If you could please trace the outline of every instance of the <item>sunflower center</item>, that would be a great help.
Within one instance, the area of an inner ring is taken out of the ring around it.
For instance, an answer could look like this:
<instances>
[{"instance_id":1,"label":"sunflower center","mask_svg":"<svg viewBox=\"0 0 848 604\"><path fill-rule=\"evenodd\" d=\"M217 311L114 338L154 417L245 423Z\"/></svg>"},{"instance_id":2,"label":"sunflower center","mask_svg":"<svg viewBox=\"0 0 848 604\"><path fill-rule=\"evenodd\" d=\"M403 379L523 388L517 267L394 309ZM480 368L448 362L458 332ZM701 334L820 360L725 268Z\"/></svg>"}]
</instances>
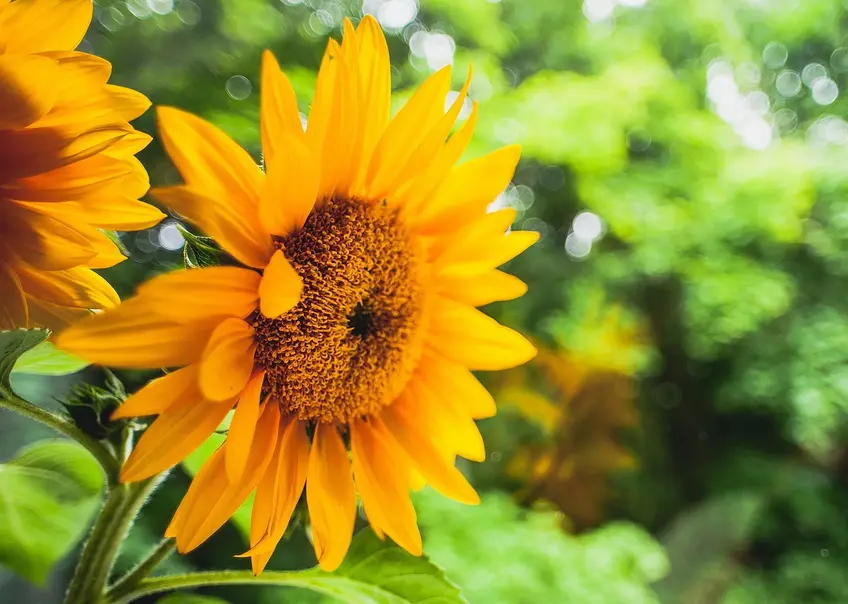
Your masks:
<instances>
[{"instance_id":1,"label":"sunflower center","mask_svg":"<svg viewBox=\"0 0 848 604\"><path fill-rule=\"evenodd\" d=\"M305 421L344 422L374 413L395 399L408 382L420 355L423 341L422 316L425 298L421 255L394 211L378 204L352 199L333 199L314 209L302 229L276 242L305 283L301 300L292 310L275 320L257 314L253 321L257 339L256 361L266 372L265 387L286 412Z\"/></svg>"}]
</instances>

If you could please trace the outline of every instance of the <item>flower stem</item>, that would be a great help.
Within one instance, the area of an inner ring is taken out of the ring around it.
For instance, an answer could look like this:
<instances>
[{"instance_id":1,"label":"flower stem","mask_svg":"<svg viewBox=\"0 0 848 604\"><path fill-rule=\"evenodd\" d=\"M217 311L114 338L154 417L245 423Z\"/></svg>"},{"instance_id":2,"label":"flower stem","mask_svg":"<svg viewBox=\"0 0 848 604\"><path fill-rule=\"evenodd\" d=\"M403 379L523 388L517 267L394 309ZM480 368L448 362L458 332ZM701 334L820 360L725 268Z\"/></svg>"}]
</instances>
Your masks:
<instances>
[{"instance_id":1,"label":"flower stem","mask_svg":"<svg viewBox=\"0 0 848 604\"><path fill-rule=\"evenodd\" d=\"M39 407L20 398L9 389L0 386L0 408L6 408L43 424L76 441L91 453L100 464L105 472L108 484L113 485L117 483L119 470L119 463L112 451L105 445L82 431L70 420L55 413Z\"/></svg>"},{"instance_id":2,"label":"flower stem","mask_svg":"<svg viewBox=\"0 0 848 604\"><path fill-rule=\"evenodd\" d=\"M246 584L255 585L270 585L300 587L332 595L338 595L345 592L339 590L343 585L332 586L328 583L324 584L316 580L315 574L308 571L266 571L255 577L251 571L210 571L151 578L141 581L136 587L126 591L111 590L106 601L107 604L128 604L144 596L183 588ZM333 583L344 583L346 579L338 578Z\"/></svg>"},{"instance_id":3,"label":"flower stem","mask_svg":"<svg viewBox=\"0 0 848 604\"><path fill-rule=\"evenodd\" d=\"M117 581L108 589L105 597L108 602L118 596L117 595L129 593L159 565L164 560L176 549L176 542L172 539L168 538L163 540L141 561L131 570Z\"/></svg>"},{"instance_id":4,"label":"flower stem","mask_svg":"<svg viewBox=\"0 0 848 604\"><path fill-rule=\"evenodd\" d=\"M154 489L162 474L141 482L127 485L119 484L109 489L105 503L84 546L65 599L65 604L94 604L102 600L110 572L113 566L121 545L140 508L150 493Z\"/></svg>"}]
</instances>

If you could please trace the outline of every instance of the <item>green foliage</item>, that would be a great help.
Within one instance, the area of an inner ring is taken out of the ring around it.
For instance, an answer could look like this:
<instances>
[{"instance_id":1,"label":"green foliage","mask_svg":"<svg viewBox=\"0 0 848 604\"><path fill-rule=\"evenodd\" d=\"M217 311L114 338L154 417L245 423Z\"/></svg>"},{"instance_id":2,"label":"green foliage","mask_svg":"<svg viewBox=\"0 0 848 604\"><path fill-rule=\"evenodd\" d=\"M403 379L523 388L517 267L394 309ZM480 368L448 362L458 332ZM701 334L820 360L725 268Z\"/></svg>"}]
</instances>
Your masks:
<instances>
[{"instance_id":1,"label":"green foliage","mask_svg":"<svg viewBox=\"0 0 848 604\"><path fill-rule=\"evenodd\" d=\"M201 268L220 264L220 258L221 252L212 238L195 235L180 225L179 230L185 240L183 251L183 260L186 268Z\"/></svg>"},{"instance_id":2,"label":"green foliage","mask_svg":"<svg viewBox=\"0 0 848 604\"><path fill-rule=\"evenodd\" d=\"M562 533L558 516L550 512L520 510L506 495L492 493L484 496L481 505L474 507L462 506L425 491L415 499L420 511L419 520L424 532L425 549L436 562L445 566L471 603L508 602L516 604L542 602L591 602L599 604L658 604L659 600L649 585L668 572L668 561L662 549L643 529L628 523L613 523L593 532L572 536Z\"/></svg>"},{"instance_id":3,"label":"green foliage","mask_svg":"<svg viewBox=\"0 0 848 604\"><path fill-rule=\"evenodd\" d=\"M126 392L123 385L114 374L104 369L106 374L105 387L100 387L85 383L76 385L61 403L76 425L86 433L97 439L103 439L120 431L124 426L124 422L119 421L113 422L110 419L112 413L126 398Z\"/></svg>"},{"instance_id":4,"label":"green foliage","mask_svg":"<svg viewBox=\"0 0 848 604\"><path fill-rule=\"evenodd\" d=\"M460 604L464 602L459 589L446 578L444 571L425 556L415 557L390 542L380 540L369 528L359 532L354 538L345 561L336 571L329 573L316 569L304 573L298 583L315 591L335 597L338 601L353 604Z\"/></svg>"},{"instance_id":5,"label":"green foliage","mask_svg":"<svg viewBox=\"0 0 848 604\"><path fill-rule=\"evenodd\" d=\"M0 563L32 582L40 584L44 582L52 566L79 541L99 504L102 485L102 472L99 466L84 449L75 444L65 441L38 442L21 451L14 459L0 466Z\"/></svg>"},{"instance_id":6,"label":"green foliage","mask_svg":"<svg viewBox=\"0 0 848 604\"><path fill-rule=\"evenodd\" d=\"M16 363L23 354L34 348L46 339L49 335L49 331L38 329L31 330L17 329L8 331L0 331L0 388L10 388L9 378Z\"/></svg>"},{"instance_id":7,"label":"green foliage","mask_svg":"<svg viewBox=\"0 0 848 604\"><path fill-rule=\"evenodd\" d=\"M33 375L59 376L77 372L89 365L86 361L57 349L48 341L44 341L20 356L14 366L12 372L17 373Z\"/></svg>"},{"instance_id":8,"label":"green foliage","mask_svg":"<svg viewBox=\"0 0 848 604\"><path fill-rule=\"evenodd\" d=\"M174 593L158 600L156 604L227 604L226 601L216 597L203 596L191 594Z\"/></svg>"}]
</instances>

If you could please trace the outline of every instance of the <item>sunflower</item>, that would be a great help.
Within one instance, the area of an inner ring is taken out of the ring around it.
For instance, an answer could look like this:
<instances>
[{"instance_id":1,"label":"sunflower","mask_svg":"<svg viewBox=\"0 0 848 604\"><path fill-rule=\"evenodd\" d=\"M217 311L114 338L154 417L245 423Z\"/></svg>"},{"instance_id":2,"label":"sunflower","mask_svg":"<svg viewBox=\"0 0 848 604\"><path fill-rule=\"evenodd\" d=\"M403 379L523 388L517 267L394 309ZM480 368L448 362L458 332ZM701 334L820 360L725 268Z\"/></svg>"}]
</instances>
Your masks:
<instances>
[{"instance_id":1,"label":"sunflower","mask_svg":"<svg viewBox=\"0 0 848 604\"><path fill-rule=\"evenodd\" d=\"M135 91L107 84L112 69L108 61L75 50L90 24L93 9L91 0L0 0L0 330L21 327L59 328L95 309L112 307L120 301L111 286L91 269L110 267L124 259L114 243L101 229L135 230L152 226L164 216L154 207L137 200L148 188L147 172L133 155L150 143L150 137L134 130L128 123L149 108L149 100Z\"/></svg>"},{"instance_id":2,"label":"sunflower","mask_svg":"<svg viewBox=\"0 0 848 604\"><path fill-rule=\"evenodd\" d=\"M366 16L356 30L345 21L343 44L330 40L319 71L308 124L304 132L292 87L269 52L263 54L260 128L266 172L226 135L198 117L167 107L158 108L160 137L187 184L154 190L153 195L216 239L239 265L201 268L161 275L141 286L136 296L115 309L84 320L60 335L58 346L99 364L136 368L183 367L150 383L126 401L114 417L156 416L121 470L124 482L143 480L178 463L206 439L235 407L226 441L199 471L167 530L183 553L201 545L255 491L249 551L255 573L263 571L305 489L316 556L323 569L335 569L345 557L354 528L358 495L371 526L415 555L421 553L421 540L409 491L427 484L449 497L473 505L479 496L454 465L456 456L483 461L484 446L474 420L495 414L494 400L469 370L498 370L522 364L534 356L535 348L519 334L483 314L474 307L523 295L526 285L495 268L536 242L536 232L506 232L516 216L512 208L487 214L487 205L509 184L520 152L512 146L457 166L477 122L477 105L459 130L448 139L467 96L469 81L446 111L451 74L448 68L431 75L390 121L390 65L386 41L376 21Z\"/></svg>"}]
</instances>

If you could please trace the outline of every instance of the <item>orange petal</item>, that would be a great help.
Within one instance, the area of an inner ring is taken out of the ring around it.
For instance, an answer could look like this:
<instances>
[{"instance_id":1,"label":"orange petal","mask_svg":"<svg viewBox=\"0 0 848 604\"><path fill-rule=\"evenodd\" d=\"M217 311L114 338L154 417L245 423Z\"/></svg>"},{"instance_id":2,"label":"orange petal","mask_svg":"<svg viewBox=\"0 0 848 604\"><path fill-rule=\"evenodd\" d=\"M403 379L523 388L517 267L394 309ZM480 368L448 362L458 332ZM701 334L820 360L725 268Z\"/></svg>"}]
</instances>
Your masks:
<instances>
[{"instance_id":1,"label":"orange petal","mask_svg":"<svg viewBox=\"0 0 848 604\"><path fill-rule=\"evenodd\" d=\"M309 462L309 441L302 423L295 420L289 420L281 432L274 456L275 461L268 468L257 489L251 522L251 549L242 556L251 556L254 575L261 573L277 545L285 533L296 505L302 494L306 481Z\"/></svg>"},{"instance_id":2,"label":"orange petal","mask_svg":"<svg viewBox=\"0 0 848 604\"><path fill-rule=\"evenodd\" d=\"M526 338L517 332L500 324L480 311L468 306L442 298L438 298L433 307L431 330L428 334L427 346L432 350L471 369L480 370L502 370L518 366L532 359L536 354L536 349Z\"/></svg>"},{"instance_id":3,"label":"orange petal","mask_svg":"<svg viewBox=\"0 0 848 604\"><path fill-rule=\"evenodd\" d=\"M93 4L92 0L17 0L0 10L0 48L4 47L7 54L23 54L57 50L73 50L80 43L88 28L92 18Z\"/></svg>"},{"instance_id":4,"label":"orange petal","mask_svg":"<svg viewBox=\"0 0 848 604\"><path fill-rule=\"evenodd\" d=\"M228 440L204 465L198 473L165 534L176 537L178 551L185 554L203 543L231 517L256 487L272 459L273 447L267 445L276 441L280 422L279 407L273 404L266 405L257 423L256 434L250 449L245 471L236 483L229 482L226 470L227 449L234 445Z\"/></svg>"},{"instance_id":5,"label":"orange petal","mask_svg":"<svg viewBox=\"0 0 848 604\"><path fill-rule=\"evenodd\" d=\"M457 363L430 351L425 351L416 370L417 378L436 392L440 392L444 399L459 408L465 409L470 416L476 419L492 417L496 414L496 405L493 397L468 369Z\"/></svg>"},{"instance_id":6,"label":"orange petal","mask_svg":"<svg viewBox=\"0 0 848 604\"><path fill-rule=\"evenodd\" d=\"M226 400L238 396L248 382L254 367L253 355L256 347L253 327L241 319L229 318L220 323L211 336L201 359L199 379L201 390L206 397L214 401Z\"/></svg>"},{"instance_id":7,"label":"orange petal","mask_svg":"<svg viewBox=\"0 0 848 604\"><path fill-rule=\"evenodd\" d=\"M374 417L368 421L356 420L350 424L352 464L356 485L366 513L380 528L406 550L414 555L422 555L422 544L414 508L411 501L405 473L397 465L405 456L387 432L379 418Z\"/></svg>"},{"instance_id":8,"label":"orange petal","mask_svg":"<svg viewBox=\"0 0 848 604\"><path fill-rule=\"evenodd\" d=\"M513 175L520 157L521 148L515 145L499 149L485 156L471 160L453 168L427 201L418 205L418 210L414 216L416 230L424 234L433 234L457 231L471 221L483 216L488 206L505 190Z\"/></svg>"},{"instance_id":9,"label":"orange petal","mask_svg":"<svg viewBox=\"0 0 848 604\"><path fill-rule=\"evenodd\" d=\"M315 429L312 446L310 453L307 481L307 500L311 522L313 544L318 562L322 569L328 572L334 570L341 564L348 550L352 537L356 512L356 499L349 458L341 438L334 426L327 424L318 424Z\"/></svg>"},{"instance_id":10,"label":"orange petal","mask_svg":"<svg viewBox=\"0 0 848 604\"><path fill-rule=\"evenodd\" d=\"M261 90L261 125L262 147L265 166L274 164L280 151L288 153L287 142L278 138L280 133L284 132L291 136L298 135L302 142L305 138L303 128L300 118L296 96L290 82L285 74L281 71L274 55L266 49L262 55Z\"/></svg>"},{"instance_id":11,"label":"orange petal","mask_svg":"<svg viewBox=\"0 0 848 604\"><path fill-rule=\"evenodd\" d=\"M258 371L251 378L240 395L227 435L226 471L230 483L237 483L244 473L253 441L257 423L260 413L260 402L265 374L265 371Z\"/></svg>"},{"instance_id":12,"label":"orange petal","mask_svg":"<svg viewBox=\"0 0 848 604\"><path fill-rule=\"evenodd\" d=\"M8 264L0 262L0 330L6 330L27 327L29 322L27 304L22 287L17 275Z\"/></svg>"},{"instance_id":13,"label":"orange petal","mask_svg":"<svg viewBox=\"0 0 848 604\"><path fill-rule=\"evenodd\" d=\"M446 459L446 455L435 446L430 435L425 433L415 413L415 405L408 393L404 393L395 403L383 410L381 417L392 435L415 464L429 485L447 497L468 504L479 504L479 496L461 473Z\"/></svg>"},{"instance_id":14,"label":"orange petal","mask_svg":"<svg viewBox=\"0 0 848 604\"><path fill-rule=\"evenodd\" d=\"M60 306L90 309L103 309L113 307L120 303L120 299L110 284L100 276L89 269L77 267L58 271L43 271L20 265L18 270L22 286L27 294L50 302Z\"/></svg>"},{"instance_id":15,"label":"orange petal","mask_svg":"<svg viewBox=\"0 0 848 604\"><path fill-rule=\"evenodd\" d=\"M165 410L145 431L122 468L120 477L122 482L137 482L163 471L182 461L197 448L217 429L232 407L234 400L219 402L210 402L201 400L191 404L186 404L172 410Z\"/></svg>"},{"instance_id":16,"label":"orange petal","mask_svg":"<svg viewBox=\"0 0 848 604\"><path fill-rule=\"evenodd\" d=\"M53 106L56 97L55 82L59 74L59 68L55 61L42 56L24 56L2 55L0 59L0 130L9 130L29 126L47 114Z\"/></svg>"},{"instance_id":17,"label":"orange petal","mask_svg":"<svg viewBox=\"0 0 848 604\"><path fill-rule=\"evenodd\" d=\"M129 397L112 413L111 419L115 420L124 418L157 415L176 408L191 405L202 403L202 396L199 390L198 381L198 366L193 364L151 381L145 386Z\"/></svg>"},{"instance_id":18,"label":"orange petal","mask_svg":"<svg viewBox=\"0 0 848 604\"><path fill-rule=\"evenodd\" d=\"M492 271L472 276L439 276L436 283L437 291L443 296L473 306L482 306L493 302L516 299L524 295L527 291L527 285L516 277L498 270Z\"/></svg>"},{"instance_id":19,"label":"orange petal","mask_svg":"<svg viewBox=\"0 0 848 604\"><path fill-rule=\"evenodd\" d=\"M111 310L84 318L59 334L55 339L56 346L92 362L107 366L133 368L148 368L153 369L188 365L199 360L217 322L176 323L163 316L153 313L139 299L132 299Z\"/></svg>"},{"instance_id":20,"label":"orange petal","mask_svg":"<svg viewBox=\"0 0 848 604\"><path fill-rule=\"evenodd\" d=\"M260 269L266 265L274 250L270 236L259 221L257 210L242 208L239 204L231 203L228 197L211 197L208 191L199 186L188 185L151 189L150 194L164 205L173 210L201 228L205 233L216 240L228 252L245 265Z\"/></svg>"},{"instance_id":21,"label":"orange petal","mask_svg":"<svg viewBox=\"0 0 848 604\"><path fill-rule=\"evenodd\" d=\"M303 289L303 280L286 259L284 253L279 250L274 254L265 270L259 287L260 309L263 315L270 318L276 318L294 307L299 300Z\"/></svg>"},{"instance_id":22,"label":"orange petal","mask_svg":"<svg viewBox=\"0 0 848 604\"><path fill-rule=\"evenodd\" d=\"M259 300L259 288L261 276L255 271L238 267L224 266L215 266L195 269L175 271L154 277L138 287L138 295L152 308L163 316L168 316L176 321L194 321L210 318L245 318L257 308Z\"/></svg>"}]
</instances>

